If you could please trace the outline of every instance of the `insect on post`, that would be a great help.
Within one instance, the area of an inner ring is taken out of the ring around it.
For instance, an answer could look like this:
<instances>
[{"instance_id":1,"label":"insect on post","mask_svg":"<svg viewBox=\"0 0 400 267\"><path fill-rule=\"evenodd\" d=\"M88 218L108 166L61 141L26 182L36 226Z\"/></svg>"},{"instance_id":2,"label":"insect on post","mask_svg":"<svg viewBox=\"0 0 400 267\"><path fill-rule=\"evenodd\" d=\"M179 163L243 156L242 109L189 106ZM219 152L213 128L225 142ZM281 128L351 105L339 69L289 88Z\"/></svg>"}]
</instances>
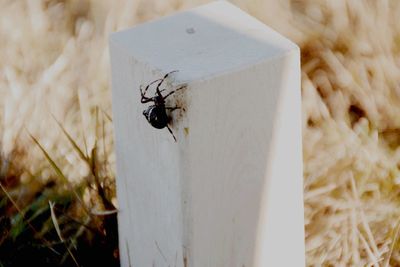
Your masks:
<instances>
[{"instance_id":1,"label":"insect on post","mask_svg":"<svg viewBox=\"0 0 400 267\"><path fill-rule=\"evenodd\" d=\"M142 84L140 87L141 99L141 103L153 102L154 104L150 106L145 110L144 109L143 114L149 123L155 128L160 129L167 128L176 142L176 138L172 131L168 125L171 119L167 114L167 110L172 111L182 108L177 106L173 107L169 107L165 106L165 100L170 96L180 90L186 88L186 86L180 86L179 88L175 89L164 96L162 95L162 91L165 91L166 89L160 89L160 87L167 78L169 76L173 73L178 71L171 71L165 75L162 79L158 79L150 83L146 86L144 90L142 90ZM156 92L153 97L146 97L146 93L151 85L157 83Z\"/></svg>"},{"instance_id":2,"label":"insect on post","mask_svg":"<svg viewBox=\"0 0 400 267\"><path fill-rule=\"evenodd\" d=\"M217 1L209 4L112 34L110 38L110 47L112 71L113 118L115 127L117 166L117 184L120 256L122 266L232 267L305 266L303 204L301 126L300 54L297 46L262 23L225 1Z\"/></svg>"}]
</instances>

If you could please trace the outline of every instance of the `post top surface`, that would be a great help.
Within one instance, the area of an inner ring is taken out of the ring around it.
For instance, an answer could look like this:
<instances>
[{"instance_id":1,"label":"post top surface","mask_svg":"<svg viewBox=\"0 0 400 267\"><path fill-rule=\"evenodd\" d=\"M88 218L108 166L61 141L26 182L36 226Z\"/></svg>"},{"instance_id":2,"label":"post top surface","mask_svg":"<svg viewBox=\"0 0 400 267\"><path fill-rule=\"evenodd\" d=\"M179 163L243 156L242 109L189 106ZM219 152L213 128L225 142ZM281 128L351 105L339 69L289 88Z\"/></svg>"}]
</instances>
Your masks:
<instances>
[{"instance_id":1,"label":"post top surface","mask_svg":"<svg viewBox=\"0 0 400 267\"><path fill-rule=\"evenodd\" d=\"M189 81L199 79L242 68L277 57L281 56L291 50L298 49L296 45L261 22L226 1L217 1L186 11L180 12L170 16L139 25L133 28L111 34L110 42L126 52L128 56L164 73L174 70L179 70L179 80Z\"/></svg>"}]
</instances>

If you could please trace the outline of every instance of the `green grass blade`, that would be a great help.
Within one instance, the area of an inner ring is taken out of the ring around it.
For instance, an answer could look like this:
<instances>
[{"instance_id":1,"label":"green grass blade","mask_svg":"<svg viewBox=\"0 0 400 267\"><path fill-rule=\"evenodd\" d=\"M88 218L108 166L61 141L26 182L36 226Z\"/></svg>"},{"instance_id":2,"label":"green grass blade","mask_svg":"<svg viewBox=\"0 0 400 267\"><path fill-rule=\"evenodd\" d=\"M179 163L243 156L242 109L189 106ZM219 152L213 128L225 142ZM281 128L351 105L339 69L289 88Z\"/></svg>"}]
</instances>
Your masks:
<instances>
[{"instance_id":1,"label":"green grass blade","mask_svg":"<svg viewBox=\"0 0 400 267\"><path fill-rule=\"evenodd\" d=\"M70 143L73 147L74 149L84 161L87 161L87 155L82 151L78 145L71 136L57 119L53 116L53 118L56 122L67 138Z\"/></svg>"},{"instance_id":2,"label":"green grass blade","mask_svg":"<svg viewBox=\"0 0 400 267\"><path fill-rule=\"evenodd\" d=\"M53 160L47 152L35 137L28 133L31 138L34 142L39 148L42 152L46 158L48 162L49 162L53 169L56 173L65 183L69 184L69 181L58 166Z\"/></svg>"},{"instance_id":3,"label":"green grass blade","mask_svg":"<svg viewBox=\"0 0 400 267\"><path fill-rule=\"evenodd\" d=\"M61 234L61 232L54 210L54 203L50 201L49 200L49 205L51 213L51 218L56 231L59 238L62 243L64 243L65 246L67 251L71 258L74 262L77 267L79 267L80 266L72 252L68 245L65 242Z\"/></svg>"},{"instance_id":4,"label":"green grass blade","mask_svg":"<svg viewBox=\"0 0 400 267\"><path fill-rule=\"evenodd\" d=\"M0 183L0 187L12 204L16 209L21 217L27 224L29 227L33 232L33 233L38 234L38 232L35 228L30 222L25 219L25 215L17 204L13 199L1 182ZM50 242L46 239L43 237L38 237L46 244L47 248L54 252L54 253L59 254L57 251L52 248Z\"/></svg>"},{"instance_id":5,"label":"green grass blade","mask_svg":"<svg viewBox=\"0 0 400 267\"><path fill-rule=\"evenodd\" d=\"M50 201L48 201L49 206L50 208L51 218L55 229L60 240L60 241L64 242L64 240L61 234L61 231L55 214L54 209L54 203Z\"/></svg>"},{"instance_id":6,"label":"green grass blade","mask_svg":"<svg viewBox=\"0 0 400 267\"><path fill-rule=\"evenodd\" d=\"M89 214L89 212L84 203L77 192L76 191L70 184L68 179L63 173L56 163L55 162L43 147L37 139L28 132L29 135L35 143L40 149L43 153L47 160L49 162L53 169L56 173L62 180L64 183L68 185L70 189L74 194L87 214Z\"/></svg>"}]
</instances>

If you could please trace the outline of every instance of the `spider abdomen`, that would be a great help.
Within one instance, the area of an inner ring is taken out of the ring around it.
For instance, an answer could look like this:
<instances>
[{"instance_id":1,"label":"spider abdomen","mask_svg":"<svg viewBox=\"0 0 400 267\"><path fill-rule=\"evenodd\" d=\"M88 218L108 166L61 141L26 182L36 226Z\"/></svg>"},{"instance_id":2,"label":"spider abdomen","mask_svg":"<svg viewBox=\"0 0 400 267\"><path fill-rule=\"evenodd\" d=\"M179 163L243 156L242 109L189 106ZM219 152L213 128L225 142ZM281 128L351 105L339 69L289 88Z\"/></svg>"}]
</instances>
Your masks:
<instances>
[{"instance_id":1,"label":"spider abdomen","mask_svg":"<svg viewBox=\"0 0 400 267\"><path fill-rule=\"evenodd\" d=\"M161 129L167 126L169 120L165 110L165 106L163 105L152 105L147 108L147 109L143 111L143 114L146 118L149 123L154 127L158 129Z\"/></svg>"}]
</instances>

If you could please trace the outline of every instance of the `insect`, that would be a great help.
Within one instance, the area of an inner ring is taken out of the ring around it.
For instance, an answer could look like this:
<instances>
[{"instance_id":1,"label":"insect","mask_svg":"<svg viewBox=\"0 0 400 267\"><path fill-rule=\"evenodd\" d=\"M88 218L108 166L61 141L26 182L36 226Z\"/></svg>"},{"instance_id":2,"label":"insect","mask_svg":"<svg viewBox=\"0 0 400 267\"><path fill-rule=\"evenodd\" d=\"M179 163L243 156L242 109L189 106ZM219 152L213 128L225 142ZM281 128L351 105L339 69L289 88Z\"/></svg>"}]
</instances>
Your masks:
<instances>
[{"instance_id":1,"label":"insect","mask_svg":"<svg viewBox=\"0 0 400 267\"><path fill-rule=\"evenodd\" d=\"M167 89L160 90L160 87L165 80L166 80L168 76L177 71L177 69L166 74L163 78L155 80L147 85L143 91L142 84L140 87L141 99L141 103L153 102L154 104L150 106L145 110L144 109L143 114L147 120L153 127L158 129L162 129L166 127L173 137L176 143L176 138L171 129L168 125L172 119L167 115L167 110L171 111L171 112L177 109L181 108L176 106L174 107L167 107L165 104L165 100L170 96L179 90L186 88L186 85L180 87L170 92L164 96L161 93ZM156 83L158 82L156 89L155 95L152 97L147 97L146 94L147 91L151 85Z\"/></svg>"}]
</instances>

